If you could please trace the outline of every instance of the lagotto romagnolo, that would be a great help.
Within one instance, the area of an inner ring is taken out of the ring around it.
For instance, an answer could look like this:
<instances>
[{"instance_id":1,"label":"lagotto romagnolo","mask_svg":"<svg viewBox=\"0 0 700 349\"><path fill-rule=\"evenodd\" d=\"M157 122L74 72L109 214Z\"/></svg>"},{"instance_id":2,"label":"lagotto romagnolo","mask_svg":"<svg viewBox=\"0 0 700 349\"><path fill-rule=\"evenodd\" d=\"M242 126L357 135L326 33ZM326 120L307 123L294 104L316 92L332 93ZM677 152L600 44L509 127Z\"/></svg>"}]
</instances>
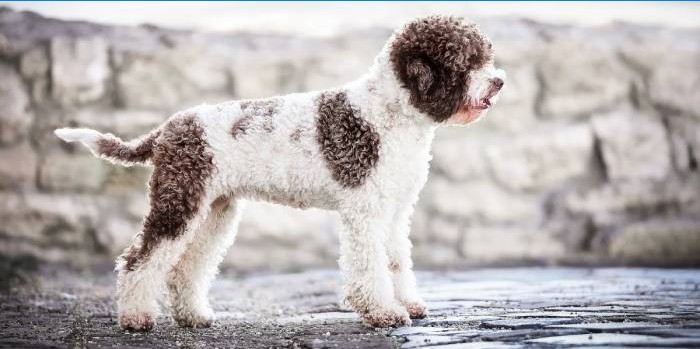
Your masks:
<instances>
[{"instance_id":1,"label":"lagotto romagnolo","mask_svg":"<svg viewBox=\"0 0 700 349\"><path fill-rule=\"evenodd\" d=\"M329 90L286 95L264 99L232 101L214 105L202 105L174 114L168 121L144 137L129 142L89 129L56 129L55 134L67 142L80 141L97 156L122 165L146 165L155 167L149 183L150 209L132 245L116 260L119 325L128 330L150 330L155 324L161 294L168 294L172 317L182 326L203 327L211 325L215 315L207 299L208 290L226 251L234 241L244 199L263 200L299 208L315 207L339 212L342 222L339 265L344 279L344 299L368 324L379 327L409 325L412 318L426 317L426 305L417 292L412 266L409 230L413 207L428 176L431 143L437 127L448 125L465 125L484 116L497 98L505 79L504 71L494 68L491 42L475 26L459 18L435 16L413 20L394 32L365 75L343 86Z\"/></svg>"}]
</instances>

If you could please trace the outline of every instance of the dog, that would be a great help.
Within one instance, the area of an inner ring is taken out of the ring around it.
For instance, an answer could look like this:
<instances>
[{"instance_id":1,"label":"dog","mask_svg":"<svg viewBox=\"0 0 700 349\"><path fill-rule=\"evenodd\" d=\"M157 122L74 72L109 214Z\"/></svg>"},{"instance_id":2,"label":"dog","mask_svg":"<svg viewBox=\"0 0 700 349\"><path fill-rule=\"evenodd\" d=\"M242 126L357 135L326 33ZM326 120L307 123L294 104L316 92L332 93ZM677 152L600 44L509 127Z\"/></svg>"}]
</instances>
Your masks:
<instances>
[{"instance_id":1,"label":"dog","mask_svg":"<svg viewBox=\"0 0 700 349\"><path fill-rule=\"evenodd\" d=\"M344 299L371 327L409 326L412 318L426 317L426 304L418 294L412 265L409 229L414 206L428 177L431 145L437 127L444 125L465 125L484 117L499 95L505 80L505 72L494 67L491 42L476 26L456 17L434 16L412 20L394 32L366 74L342 87L321 91L200 106L179 112L147 135L127 143L110 134L82 128L60 128L54 134L68 142L80 141L96 156L118 164L154 166L149 182L150 209L131 246L116 260L118 321L124 330L147 331L154 328L160 295L167 289L173 319L184 327L208 327L215 317L206 295L226 252L234 240L245 199L262 200L299 208L315 207L339 212L342 222L339 265L343 276Z\"/></svg>"}]
</instances>

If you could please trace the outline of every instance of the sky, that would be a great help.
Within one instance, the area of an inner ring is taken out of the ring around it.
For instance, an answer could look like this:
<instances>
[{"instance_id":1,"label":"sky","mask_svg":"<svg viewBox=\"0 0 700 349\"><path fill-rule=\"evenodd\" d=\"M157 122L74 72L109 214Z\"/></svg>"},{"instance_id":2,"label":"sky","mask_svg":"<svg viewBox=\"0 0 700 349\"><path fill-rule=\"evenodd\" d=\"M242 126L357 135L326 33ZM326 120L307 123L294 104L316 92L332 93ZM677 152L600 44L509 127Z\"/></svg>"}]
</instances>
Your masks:
<instances>
[{"instance_id":1,"label":"sky","mask_svg":"<svg viewBox=\"0 0 700 349\"><path fill-rule=\"evenodd\" d=\"M0 4L19 10L31 10L47 16L65 19L87 20L102 23L132 25L146 23L173 28L231 32L249 31L297 34L316 36L325 36L348 30L374 26L394 27L413 17L428 14L452 14L474 19L486 17L517 16L549 23L570 23L593 26L619 21L635 23L681 27L700 27L700 3L680 2L455 2L240 2L13 2L0 2Z\"/></svg>"}]
</instances>

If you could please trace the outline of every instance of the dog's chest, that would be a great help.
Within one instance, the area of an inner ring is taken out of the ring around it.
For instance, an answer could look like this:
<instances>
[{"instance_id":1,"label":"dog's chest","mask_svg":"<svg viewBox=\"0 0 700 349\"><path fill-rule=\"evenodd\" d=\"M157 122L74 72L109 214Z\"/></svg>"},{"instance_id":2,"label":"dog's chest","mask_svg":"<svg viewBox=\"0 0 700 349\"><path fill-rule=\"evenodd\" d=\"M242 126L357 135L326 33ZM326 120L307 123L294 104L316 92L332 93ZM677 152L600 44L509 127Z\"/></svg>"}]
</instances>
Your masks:
<instances>
[{"instance_id":1,"label":"dog's chest","mask_svg":"<svg viewBox=\"0 0 700 349\"><path fill-rule=\"evenodd\" d=\"M431 159L430 148L434 134L434 130L416 129L407 129L383 136L381 159L377 171L377 175L386 188L398 195L404 192L413 193L422 188L427 179Z\"/></svg>"}]
</instances>

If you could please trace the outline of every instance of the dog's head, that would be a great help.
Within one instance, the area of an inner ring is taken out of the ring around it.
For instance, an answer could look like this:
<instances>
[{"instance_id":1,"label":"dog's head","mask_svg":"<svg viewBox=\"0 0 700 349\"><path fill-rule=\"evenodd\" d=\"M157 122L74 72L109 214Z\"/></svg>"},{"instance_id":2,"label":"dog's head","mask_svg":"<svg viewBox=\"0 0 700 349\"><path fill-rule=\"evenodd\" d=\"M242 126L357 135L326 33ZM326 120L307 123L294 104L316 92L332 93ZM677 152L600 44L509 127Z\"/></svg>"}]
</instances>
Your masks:
<instances>
[{"instance_id":1,"label":"dog's head","mask_svg":"<svg viewBox=\"0 0 700 349\"><path fill-rule=\"evenodd\" d=\"M460 18L437 16L432 16L411 21L395 33L388 47L390 65L401 85L408 90L411 105L437 122L452 124L466 124L475 120L484 115L496 100L505 80L505 73L493 66L493 55L491 42L472 24L467 24Z\"/></svg>"}]
</instances>

